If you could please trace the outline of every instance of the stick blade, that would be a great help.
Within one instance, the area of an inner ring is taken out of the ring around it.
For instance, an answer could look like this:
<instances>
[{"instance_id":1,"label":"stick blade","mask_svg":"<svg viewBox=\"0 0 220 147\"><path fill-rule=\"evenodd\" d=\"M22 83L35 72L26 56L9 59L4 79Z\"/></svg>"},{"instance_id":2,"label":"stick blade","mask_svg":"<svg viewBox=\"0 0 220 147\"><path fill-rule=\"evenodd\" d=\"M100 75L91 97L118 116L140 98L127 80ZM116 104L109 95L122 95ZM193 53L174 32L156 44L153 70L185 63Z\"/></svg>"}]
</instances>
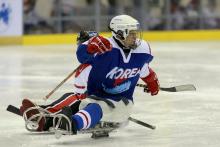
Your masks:
<instances>
[{"instance_id":1,"label":"stick blade","mask_svg":"<svg viewBox=\"0 0 220 147\"><path fill-rule=\"evenodd\" d=\"M175 92L186 91L195 91L196 89L196 87L192 84L187 84L185 85L181 85L167 88L161 87L159 88L163 91Z\"/></svg>"},{"instance_id":2,"label":"stick blade","mask_svg":"<svg viewBox=\"0 0 220 147\"><path fill-rule=\"evenodd\" d=\"M176 87L176 90L179 91L196 91L196 87L194 85L190 84L186 85L181 85Z\"/></svg>"}]
</instances>

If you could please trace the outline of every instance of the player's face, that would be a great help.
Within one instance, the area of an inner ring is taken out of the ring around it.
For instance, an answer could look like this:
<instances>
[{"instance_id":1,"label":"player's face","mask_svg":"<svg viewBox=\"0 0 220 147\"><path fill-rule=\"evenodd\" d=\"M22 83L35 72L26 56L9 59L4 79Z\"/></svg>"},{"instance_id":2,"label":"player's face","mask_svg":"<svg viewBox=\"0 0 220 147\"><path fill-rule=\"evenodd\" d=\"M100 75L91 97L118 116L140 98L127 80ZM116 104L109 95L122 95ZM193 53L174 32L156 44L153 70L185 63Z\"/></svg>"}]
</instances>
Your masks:
<instances>
[{"instance_id":1,"label":"player's face","mask_svg":"<svg viewBox=\"0 0 220 147\"><path fill-rule=\"evenodd\" d=\"M136 41L138 34L137 36L138 32L138 31L133 30L131 31L130 31L128 36L127 37L124 41L124 45L127 47L131 47L136 46Z\"/></svg>"}]
</instances>

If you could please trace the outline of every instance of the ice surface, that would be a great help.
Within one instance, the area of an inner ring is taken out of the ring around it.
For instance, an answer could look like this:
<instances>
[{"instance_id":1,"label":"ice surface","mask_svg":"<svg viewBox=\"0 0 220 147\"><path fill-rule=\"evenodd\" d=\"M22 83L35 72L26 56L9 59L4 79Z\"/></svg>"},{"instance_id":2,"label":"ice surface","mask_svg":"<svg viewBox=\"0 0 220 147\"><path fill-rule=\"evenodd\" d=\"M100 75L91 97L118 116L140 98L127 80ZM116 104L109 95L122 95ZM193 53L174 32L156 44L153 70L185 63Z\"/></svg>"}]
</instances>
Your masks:
<instances>
[{"instance_id":1,"label":"ice surface","mask_svg":"<svg viewBox=\"0 0 220 147\"><path fill-rule=\"evenodd\" d=\"M11 104L16 106L20 105L22 98L27 97L39 104L47 104L54 100L66 92L70 92L72 88L72 80L70 80L61 87L46 103L42 98L46 95L72 71L77 67L78 63L74 54L75 50L72 45L58 46L32 46L28 47L14 46L0 47L0 138L0 147L59 147L76 146L113 147L124 146L175 147L220 147L220 42L151 42L152 51L155 57L151 65L157 73L160 80L161 86L166 87L184 84L194 84L197 88L197 92L182 92L174 93L162 92L157 96L152 97L147 94L142 92L142 88L136 88L135 95L135 105L132 117L136 118L151 124L156 125L156 130L151 130L130 122L128 126L114 133L110 134L110 138L101 139L97 140L91 139L89 134L82 134L75 136L63 136L60 140L55 139L54 135L44 134L34 134L26 131L24 127L24 123L22 118L5 111L7 105Z\"/></svg>"}]
</instances>

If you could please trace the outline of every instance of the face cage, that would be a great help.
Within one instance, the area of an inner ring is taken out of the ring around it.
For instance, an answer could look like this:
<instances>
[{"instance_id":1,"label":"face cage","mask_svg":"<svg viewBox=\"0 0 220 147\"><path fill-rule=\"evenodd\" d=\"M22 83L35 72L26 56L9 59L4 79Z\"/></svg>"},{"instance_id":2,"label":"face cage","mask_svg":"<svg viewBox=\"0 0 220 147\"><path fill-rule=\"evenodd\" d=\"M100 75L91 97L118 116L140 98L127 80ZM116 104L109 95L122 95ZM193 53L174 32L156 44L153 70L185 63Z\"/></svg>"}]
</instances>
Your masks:
<instances>
[{"instance_id":1,"label":"face cage","mask_svg":"<svg viewBox=\"0 0 220 147\"><path fill-rule=\"evenodd\" d=\"M126 49L131 49L135 50L141 43L142 38L143 34L141 29L138 29L137 31L137 35L136 39L135 44L127 46ZM115 34L113 31L113 37L114 35L117 40L119 40L125 47L124 41L125 41L127 37L125 39L121 39L124 38L120 36L122 35Z\"/></svg>"}]
</instances>

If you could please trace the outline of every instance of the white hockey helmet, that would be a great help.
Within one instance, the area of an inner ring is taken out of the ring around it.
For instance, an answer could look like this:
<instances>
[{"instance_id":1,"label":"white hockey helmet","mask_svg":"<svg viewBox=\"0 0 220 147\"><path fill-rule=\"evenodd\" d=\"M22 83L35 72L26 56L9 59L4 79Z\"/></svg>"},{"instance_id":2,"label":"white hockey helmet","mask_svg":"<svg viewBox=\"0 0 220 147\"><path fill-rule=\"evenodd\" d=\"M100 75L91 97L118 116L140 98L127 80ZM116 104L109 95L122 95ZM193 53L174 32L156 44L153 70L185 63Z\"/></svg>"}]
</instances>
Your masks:
<instances>
[{"instance_id":1,"label":"white hockey helmet","mask_svg":"<svg viewBox=\"0 0 220 147\"><path fill-rule=\"evenodd\" d=\"M133 30L139 30L140 28L140 24L137 20L132 17L128 15L120 15L113 17L111 21L110 20L109 29L111 30L114 37L120 40L125 40L129 34L130 31Z\"/></svg>"}]
</instances>

